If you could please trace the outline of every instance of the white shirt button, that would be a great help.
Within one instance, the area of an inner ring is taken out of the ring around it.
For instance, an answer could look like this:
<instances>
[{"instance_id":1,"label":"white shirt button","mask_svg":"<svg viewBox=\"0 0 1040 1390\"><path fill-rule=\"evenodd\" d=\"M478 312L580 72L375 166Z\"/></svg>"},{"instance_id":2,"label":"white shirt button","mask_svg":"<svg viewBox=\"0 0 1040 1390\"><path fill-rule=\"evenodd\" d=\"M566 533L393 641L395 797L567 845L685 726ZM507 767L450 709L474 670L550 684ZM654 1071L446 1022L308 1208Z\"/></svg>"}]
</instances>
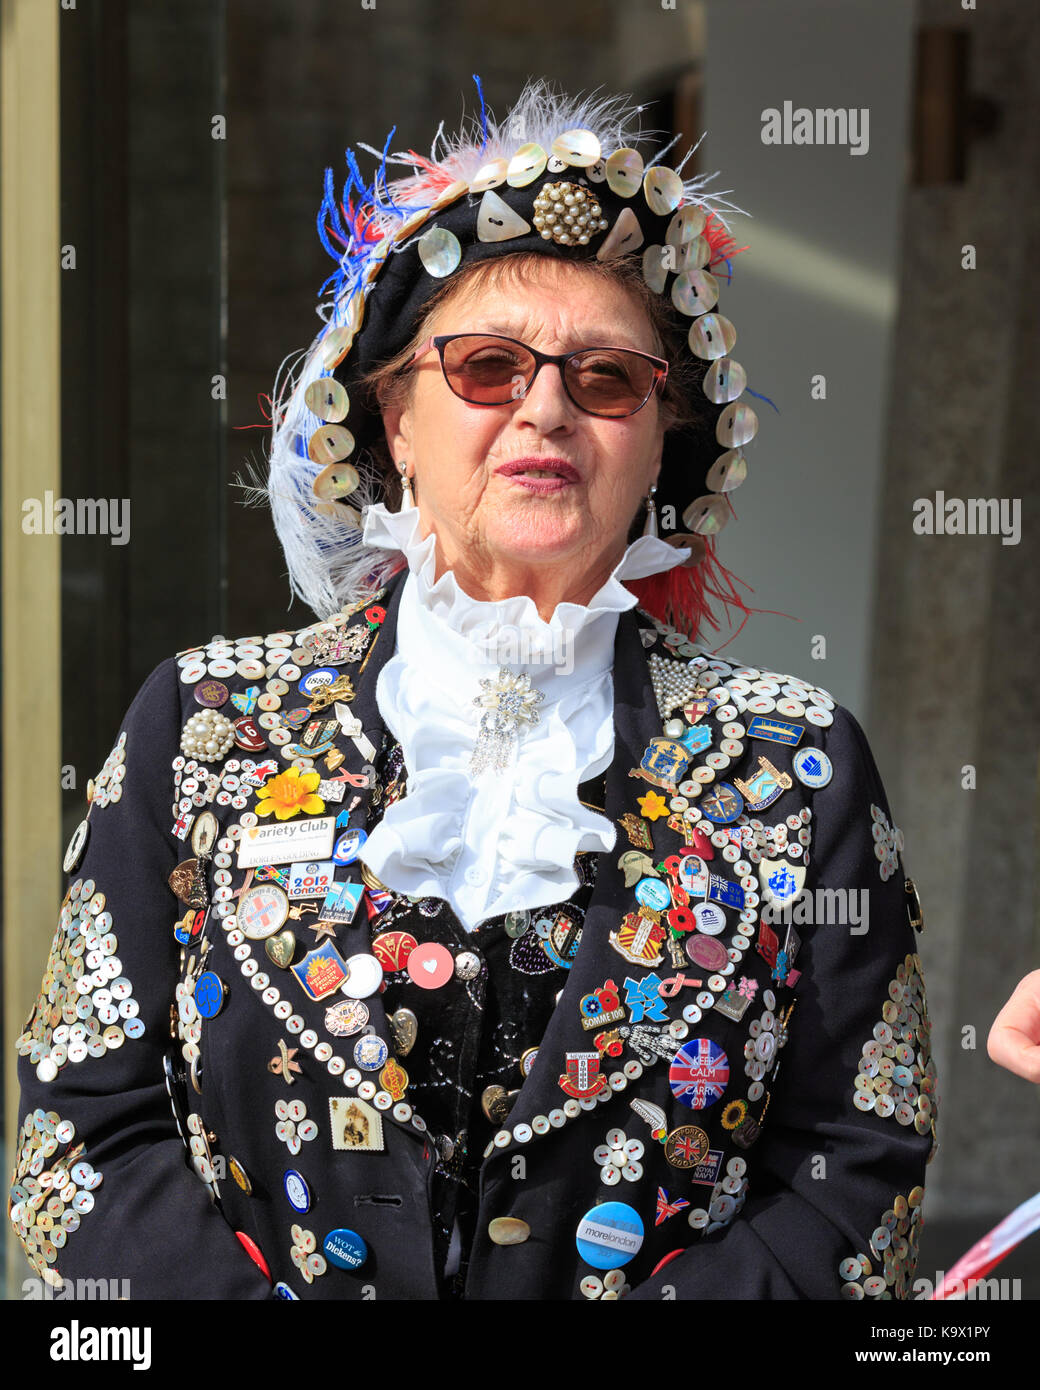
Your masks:
<instances>
[{"instance_id":1,"label":"white shirt button","mask_svg":"<svg viewBox=\"0 0 1040 1390\"><path fill-rule=\"evenodd\" d=\"M487 879L487 874L485 870L478 866L474 865L467 869L463 875L467 883L474 886L479 886L485 883Z\"/></svg>"}]
</instances>

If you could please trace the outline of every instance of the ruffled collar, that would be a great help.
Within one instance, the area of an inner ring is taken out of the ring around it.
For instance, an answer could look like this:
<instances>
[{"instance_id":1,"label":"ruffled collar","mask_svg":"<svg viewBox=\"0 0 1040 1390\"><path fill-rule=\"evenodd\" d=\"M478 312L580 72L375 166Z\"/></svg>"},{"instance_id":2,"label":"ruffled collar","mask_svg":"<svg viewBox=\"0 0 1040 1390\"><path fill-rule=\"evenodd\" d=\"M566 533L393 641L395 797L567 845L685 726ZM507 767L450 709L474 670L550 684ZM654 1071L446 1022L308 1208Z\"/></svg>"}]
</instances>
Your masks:
<instances>
[{"instance_id":1,"label":"ruffled collar","mask_svg":"<svg viewBox=\"0 0 1040 1390\"><path fill-rule=\"evenodd\" d=\"M529 650L557 651L561 634L573 635L603 614L612 614L615 628L617 615L636 606L639 599L620 581L624 579L637 579L672 569L687 559L690 551L671 546L656 536L641 536L631 543L603 586L592 597L587 605L565 602L558 604L549 622L542 619L532 598L524 594L493 601L475 599L461 588L450 568L436 580L436 534L420 537L420 515L418 507L392 513L381 503L364 508L363 542L367 545L404 553L423 608L464 637L484 645L502 629L524 633Z\"/></svg>"}]
</instances>

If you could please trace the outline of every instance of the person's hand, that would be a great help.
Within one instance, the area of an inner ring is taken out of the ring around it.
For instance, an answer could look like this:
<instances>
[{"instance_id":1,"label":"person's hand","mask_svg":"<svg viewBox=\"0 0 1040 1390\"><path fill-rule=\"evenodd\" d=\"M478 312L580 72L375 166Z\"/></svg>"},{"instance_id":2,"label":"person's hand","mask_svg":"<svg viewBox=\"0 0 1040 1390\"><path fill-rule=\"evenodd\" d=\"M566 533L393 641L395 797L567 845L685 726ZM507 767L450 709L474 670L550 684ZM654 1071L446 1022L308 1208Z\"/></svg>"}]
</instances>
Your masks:
<instances>
[{"instance_id":1,"label":"person's hand","mask_svg":"<svg viewBox=\"0 0 1040 1390\"><path fill-rule=\"evenodd\" d=\"M1021 980L993 1023L987 1042L987 1050L991 1059L1004 1068L1036 1084L1040 1084L1040 970L1035 970Z\"/></svg>"}]
</instances>

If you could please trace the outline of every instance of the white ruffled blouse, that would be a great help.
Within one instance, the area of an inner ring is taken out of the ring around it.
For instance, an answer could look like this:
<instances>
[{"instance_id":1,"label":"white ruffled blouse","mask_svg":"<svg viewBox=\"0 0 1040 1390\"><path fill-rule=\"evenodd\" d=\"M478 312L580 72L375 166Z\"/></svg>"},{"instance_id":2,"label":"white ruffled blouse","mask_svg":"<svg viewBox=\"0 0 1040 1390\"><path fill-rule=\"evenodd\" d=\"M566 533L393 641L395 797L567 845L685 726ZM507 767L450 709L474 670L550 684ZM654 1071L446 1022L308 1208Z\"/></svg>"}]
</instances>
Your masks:
<instances>
[{"instance_id":1,"label":"white ruffled blouse","mask_svg":"<svg viewBox=\"0 0 1040 1390\"><path fill-rule=\"evenodd\" d=\"M467 931L509 910L531 909L567 900L579 885L572 866L576 851L611 851L616 844L617 828L577 800L578 786L610 766L614 748L613 656L618 616L638 603L620 581L672 569L689 555L655 537L637 538L587 606L563 602L546 623L528 595L493 601L475 600L461 589L450 569L436 581L435 534L421 540L418 508L391 513L380 503L365 509L364 543L404 552L410 571L401 596L394 652L377 679L376 700L383 721L402 745L408 794L388 807L359 856L388 888L407 895L447 899ZM522 724L505 771L468 772L483 711L473 703L483 679L496 678L501 665L530 676L532 687L544 693L535 724Z\"/></svg>"}]
</instances>

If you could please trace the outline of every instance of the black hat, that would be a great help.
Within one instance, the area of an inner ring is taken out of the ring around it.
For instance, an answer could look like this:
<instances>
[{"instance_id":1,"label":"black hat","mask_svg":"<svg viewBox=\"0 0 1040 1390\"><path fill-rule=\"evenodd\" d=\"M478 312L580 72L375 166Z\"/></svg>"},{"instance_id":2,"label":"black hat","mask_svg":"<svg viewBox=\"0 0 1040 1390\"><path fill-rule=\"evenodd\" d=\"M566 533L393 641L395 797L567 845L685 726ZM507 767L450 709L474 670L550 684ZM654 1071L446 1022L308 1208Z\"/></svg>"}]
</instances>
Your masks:
<instances>
[{"instance_id":1,"label":"black hat","mask_svg":"<svg viewBox=\"0 0 1040 1390\"><path fill-rule=\"evenodd\" d=\"M439 128L428 159L413 152L388 154L391 132L372 183L363 182L354 153L346 151L350 175L338 200L331 169L327 170L318 233L338 268L322 287L319 313L326 321L295 377L276 390L270 474L267 489L294 590L322 617L361 602L400 567L400 555L362 545L358 508L385 500L385 479L369 452L383 431L380 411L361 380L411 343L429 299L462 267L492 258L531 252L579 262L637 258L645 282L662 297L676 340L687 344L671 370L685 397L684 423L666 432L656 493L660 535L700 535L688 565L641 582L644 606L664 620L683 619L689 632L710 616L707 595L744 608L726 571L714 560L712 539L733 513L726 496L747 476L743 447L757 433L756 413L738 399L746 388L745 371L729 357L737 332L718 311L719 280L708 267L727 266L736 249L720 206L726 199L703 192L706 177L682 178L691 149L675 169L657 162L668 147L645 159L634 146L647 138L631 125L642 109L622 97L570 98L532 80L501 124L481 106L481 118L447 141ZM389 164L405 164L412 173L392 181L386 174Z\"/></svg>"}]
</instances>

